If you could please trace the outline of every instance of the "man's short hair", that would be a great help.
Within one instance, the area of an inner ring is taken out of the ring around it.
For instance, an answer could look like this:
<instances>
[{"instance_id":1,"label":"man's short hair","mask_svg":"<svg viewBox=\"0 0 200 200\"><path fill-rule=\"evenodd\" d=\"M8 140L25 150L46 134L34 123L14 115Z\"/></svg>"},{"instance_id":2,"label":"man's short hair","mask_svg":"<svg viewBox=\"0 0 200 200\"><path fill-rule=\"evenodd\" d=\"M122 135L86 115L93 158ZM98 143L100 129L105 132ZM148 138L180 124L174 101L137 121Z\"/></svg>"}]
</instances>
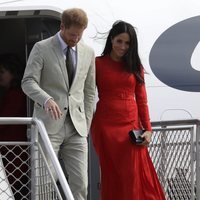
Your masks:
<instances>
[{"instance_id":1,"label":"man's short hair","mask_svg":"<svg viewBox=\"0 0 200 200\"><path fill-rule=\"evenodd\" d=\"M69 28L73 25L78 26L82 28L86 28L88 23L88 20L87 15L85 11L79 8L70 8L72 9L68 9L64 10L61 16L61 24L62 22L65 27L65 28Z\"/></svg>"}]
</instances>

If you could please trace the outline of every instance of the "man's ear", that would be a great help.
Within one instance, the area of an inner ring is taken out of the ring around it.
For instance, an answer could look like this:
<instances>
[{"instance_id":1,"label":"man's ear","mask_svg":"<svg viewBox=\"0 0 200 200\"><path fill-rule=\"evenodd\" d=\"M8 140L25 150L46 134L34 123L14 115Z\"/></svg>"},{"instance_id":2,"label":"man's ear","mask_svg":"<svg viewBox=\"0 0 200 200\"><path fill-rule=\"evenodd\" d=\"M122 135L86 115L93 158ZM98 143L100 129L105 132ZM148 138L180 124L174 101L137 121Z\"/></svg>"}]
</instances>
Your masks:
<instances>
[{"instance_id":1,"label":"man's ear","mask_svg":"<svg viewBox=\"0 0 200 200\"><path fill-rule=\"evenodd\" d=\"M65 27L63 23L60 24L60 29L63 30L65 29Z\"/></svg>"}]
</instances>

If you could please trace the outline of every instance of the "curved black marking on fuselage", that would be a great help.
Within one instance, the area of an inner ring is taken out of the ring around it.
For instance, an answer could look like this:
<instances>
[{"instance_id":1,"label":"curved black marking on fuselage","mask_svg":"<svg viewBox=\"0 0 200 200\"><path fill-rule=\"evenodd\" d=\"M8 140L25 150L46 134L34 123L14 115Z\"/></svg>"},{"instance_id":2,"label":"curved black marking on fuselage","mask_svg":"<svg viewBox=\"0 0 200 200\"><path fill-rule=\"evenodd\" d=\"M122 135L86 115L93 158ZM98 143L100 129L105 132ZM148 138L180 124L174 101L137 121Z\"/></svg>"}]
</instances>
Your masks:
<instances>
[{"instance_id":1,"label":"curved black marking on fuselage","mask_svg":"<svg viewBox=\"0 0 200 200\"><path fill-rule=\"evenodd\" d=\"M174 88L185 91L200 92L200 72L192 68L191 63L191 57L194 50L200 40L200 16L196 16L185 20L178 23L174 25L168 29L157 39L152 48L149 56L150 66L153 72L158 79L167 85ZM200 61L200 54L199 59Z\"/></svg>"}]
</instances>

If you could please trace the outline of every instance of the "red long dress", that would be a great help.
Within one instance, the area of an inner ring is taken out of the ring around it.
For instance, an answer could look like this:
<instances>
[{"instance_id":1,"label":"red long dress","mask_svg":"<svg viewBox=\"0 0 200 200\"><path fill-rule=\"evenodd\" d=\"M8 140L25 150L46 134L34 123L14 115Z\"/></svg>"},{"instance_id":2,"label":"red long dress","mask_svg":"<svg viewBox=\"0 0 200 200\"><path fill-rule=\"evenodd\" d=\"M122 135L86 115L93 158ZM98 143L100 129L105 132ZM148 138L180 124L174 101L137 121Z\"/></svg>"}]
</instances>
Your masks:
<instances>
[{"instance_id":1,"label":"red long dress","mask_svg":"<svg viewBox=\"0 0 200 200\"><path fill-rule=\"evenodd\" d=\"M91 131L93 143L96 151L99 157L101 172L101 200L165 200L164 194L148 152L147 147L133 145L130 140L128 134L129 130L142 127L147 130L151 130L145 85L137 83L134 75L125 72L124 62L118 62L114 61L108 56L96 57L96 76L99 99L94 117L92 122Z\"/></svg>"}]
</instances>

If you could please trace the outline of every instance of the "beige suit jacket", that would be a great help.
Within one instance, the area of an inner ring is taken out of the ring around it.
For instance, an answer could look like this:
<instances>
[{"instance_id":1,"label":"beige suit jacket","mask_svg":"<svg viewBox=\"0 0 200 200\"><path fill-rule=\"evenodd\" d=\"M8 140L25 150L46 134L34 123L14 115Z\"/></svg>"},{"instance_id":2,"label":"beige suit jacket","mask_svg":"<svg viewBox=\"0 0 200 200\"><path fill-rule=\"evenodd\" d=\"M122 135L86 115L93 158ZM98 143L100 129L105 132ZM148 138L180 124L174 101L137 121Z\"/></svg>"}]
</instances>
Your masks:
<instances>
[{"instance_id":1,"label":"beige suit jacket","mask_svg":"<svg viewBox=\"0 0 200 200\"><path fill-rule=\"evenodd\" d=\"M69 110L73 123L78 133L83 136L87 135L90 127L92 118L95 98L95 56L93 50L81 41L77 44L77 67L75 76L71 88L69 86L67 71L65 63L65 59L57 35L36 43L33 48L30 54L22 81L22 88L26 95L28 95L34 102L34 111L33 116L38 118L43 121L47 130L48 134L55 134L60 130L64 123L66 115ZM45 101L50 98L53 98L60 108L63 114L62 118L58 120L52 119L49 114L48 115L44 109Z\"/></svg>"}]
</instances>

